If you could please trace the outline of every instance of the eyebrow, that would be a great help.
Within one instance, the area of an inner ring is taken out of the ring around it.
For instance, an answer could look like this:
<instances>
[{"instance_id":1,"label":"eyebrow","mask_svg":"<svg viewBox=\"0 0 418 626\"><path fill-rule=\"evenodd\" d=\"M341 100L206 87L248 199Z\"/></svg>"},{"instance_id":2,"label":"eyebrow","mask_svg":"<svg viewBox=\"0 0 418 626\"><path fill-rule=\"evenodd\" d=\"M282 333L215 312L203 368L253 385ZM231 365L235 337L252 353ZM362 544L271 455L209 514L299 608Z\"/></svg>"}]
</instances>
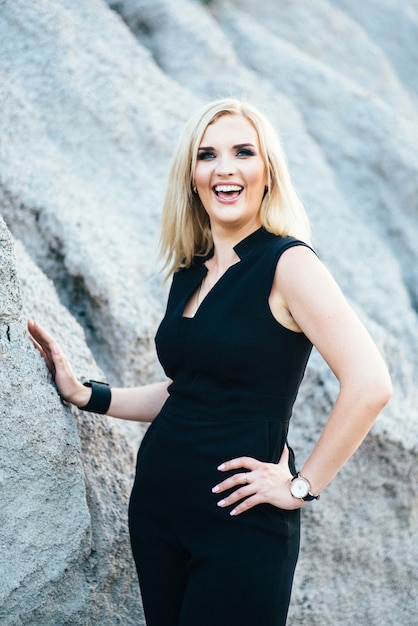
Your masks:
<instances>
[{"instance_id":1,"label":"eyebrow","mask_svg":"<svg viewBox=\"0 0 418 626\"><path fill-rule=\"evenodd\" d=\"M251 147L254 149L256 149L254 145L252 143L248 142L249 143L235 144L232 149L242 149L247 147ZM200 151L206 151L215 150L215 148L211 146L201 146L197 149Z\"/></svg>"}]
</instances>

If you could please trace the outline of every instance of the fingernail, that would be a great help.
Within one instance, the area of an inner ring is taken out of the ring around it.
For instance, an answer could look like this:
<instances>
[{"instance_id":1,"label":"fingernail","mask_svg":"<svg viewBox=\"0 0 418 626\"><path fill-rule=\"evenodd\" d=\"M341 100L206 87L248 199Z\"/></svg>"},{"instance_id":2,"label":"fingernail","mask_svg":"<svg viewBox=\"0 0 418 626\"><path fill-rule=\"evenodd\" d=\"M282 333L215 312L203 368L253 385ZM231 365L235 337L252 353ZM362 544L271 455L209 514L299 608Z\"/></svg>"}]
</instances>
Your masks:
<instances>
[{"instance_id":1,"label":"fingernail","mask_svg":"<svg viewBox=\"0 0 418 626\"><path fill-rule=\"evenodd\" d=\"M225 501L224 499L220 501L216 504L221 507L225 505Z\"/></svg>"},{"instance_id":2,"label":"fingernail","mask_svg":"<svg viewBox=\"0 0 418 626\"><path fill-rule=\"evenodd\" d=\"M222 470L225 469L225 463L223 463L217 467L218 470Z\"/></svg>"},{"instance_id":3,"label":"fingernail","mask_svg":"<svg viewBox=\"0 0 418 626\"><path fill-rule=\"evenodd\" d=\"M236 510L235 509L231 511L230 514L232 516L236 515Z\"/></svg>"},{"instance_id":4,"label":"fingernail","mask_svg":"<svg viewBox=\"0 0 418 626\"><path fill-rule=\"evenodd\" d=\"M56 344L54 344L53 349L54 354L58 355L60 353L59 346Z\"/></svg>"},{"instance_id":5,"label":"fingernail","mask_svg":"<svg viewBox=\"0 0 418 626\"><path fill-rule=\"evenodd\" d=\"M217 493L219 491L219 487L217 484L216 486L212 488L212 492L215 493Z\"/></svg>"}]
</instances>

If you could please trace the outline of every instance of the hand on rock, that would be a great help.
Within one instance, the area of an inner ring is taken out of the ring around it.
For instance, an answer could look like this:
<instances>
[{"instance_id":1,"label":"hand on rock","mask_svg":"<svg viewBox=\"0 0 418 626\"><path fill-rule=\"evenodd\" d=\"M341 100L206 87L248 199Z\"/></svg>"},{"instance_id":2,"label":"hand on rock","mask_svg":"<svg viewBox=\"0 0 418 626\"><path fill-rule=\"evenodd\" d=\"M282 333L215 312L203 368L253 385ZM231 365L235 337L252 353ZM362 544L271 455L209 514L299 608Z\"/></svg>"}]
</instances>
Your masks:
<instances>
[{"instance_id":1,"label":"hand on rock","mask_svg":"<svg viewBox=\"0 0 418 626\"><path fill-rule=\"evenodd\" d=\"M83 386L81 382L77 380L70 363L58 344L54 338L48 333L37 323L28 319L28 329L31 340L44 359L49 370L54 378L61 397L65 400L78 406L84 406L88 403L91 393L91 389Z\"/></svg>"}]
</instances>

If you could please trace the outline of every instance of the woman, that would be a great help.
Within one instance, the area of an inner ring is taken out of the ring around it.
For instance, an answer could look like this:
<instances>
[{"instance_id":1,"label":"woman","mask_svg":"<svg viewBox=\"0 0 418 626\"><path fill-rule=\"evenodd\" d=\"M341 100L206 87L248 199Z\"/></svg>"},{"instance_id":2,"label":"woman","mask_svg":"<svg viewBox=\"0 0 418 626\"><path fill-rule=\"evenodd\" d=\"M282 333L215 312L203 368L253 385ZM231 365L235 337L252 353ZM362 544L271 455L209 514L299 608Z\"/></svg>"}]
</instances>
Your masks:
<instances>
[{"instance_id":1,"label":"woman","mask_svg":"<svg viewBox=\"0 0 418 626\"><path fill-rule=\"evenodd\" d=\"M55 341L35 323L28 323L31 336L54 374L61 396L78 407L125 419L151 422L140 448L129 512L131 540L148 626L281 626L285 624L299 547L300 509L318 496L355 451L392 393L389 376L378 349L309 245L309 228L304 210L292 186L279 142L265 117L253 107L231 99L210 103L187 125L176 152L163 211L162 246L169 274L173 277L166 313L156 335L157 352L169 380L140 388L114 389L93 382L89 388L79 383ZM289 418L313 343L340 382L340 392L317 444L297 474L292 451L287 444Z\"/></svg>"}]
</instances>

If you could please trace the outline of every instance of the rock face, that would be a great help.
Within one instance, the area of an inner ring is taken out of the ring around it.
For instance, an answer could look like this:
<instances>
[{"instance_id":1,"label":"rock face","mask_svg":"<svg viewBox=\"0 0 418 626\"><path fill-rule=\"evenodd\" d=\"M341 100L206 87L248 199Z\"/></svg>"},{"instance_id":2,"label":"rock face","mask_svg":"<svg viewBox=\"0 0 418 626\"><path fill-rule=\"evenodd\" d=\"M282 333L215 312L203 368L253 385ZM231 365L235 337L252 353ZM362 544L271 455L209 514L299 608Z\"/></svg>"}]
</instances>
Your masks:
<instances>
[{"instance_id":1,"label":"rock face","mask_svg":"<svg viewBox=\"0 0 418 626\"><path fill-rule=\"evenodd\" d=\"M1 219L0 236L2 244L2 300L9 308L1 314L0 348L1 368L1 421L2 425L0 482L1 488L1 558L0 623L5 625L48 624L140 624L142 615L134 569L129 559L119 559L119 554L129 554L129 540L127 534L127 501L132 474L133 457L131 448L115 424L65 407L56 394L41 358L31 346L25 333L23 311L30 311L39 319L44 317L63 345L70 341L74 357L98 377L100 373L87 347L82 329L59 301L52 284L27 255L21 243L17 241L15 258L10 234ZM16 263L19 268L20 280L16 274Z\"/></svg>"},{"instance_id":2,"label":"rock face","mask_svg":"<svg viewBox=\"0 0 418 626\"><path fill-rule=\"evenodd\" d=\"M418 91L417 72L418 9L415 1L374 0L370 2L279 0L199 2L195 0L42 1L6 0L0 3L0 224L0 416L2 421L0 467L0 623L6 626L125 625L144 623L127 534L127 502L134 469L134 449L142 431L124 428L123 422L84 414L60 402L43 362L30 344L25 328L27 316L37 319L58 337L80 376L104 377L114 384L139 384L160 378L152 339L163 311L166 290L160 288L157 267L158 219L168 168L181 125L202 101L229 95L247 98L265 110L282 135L294 179L313 222L315 245L386 356L393 378L395 394L364 444L316 504L304 510L303 540L289 619L290 626L415 625L418 549L418 395L414 376L417 366L418 255L416 245L418 214ZM337 384L318 355L314 354L295 409L291 439L301 463L309 452L335 398Z\"/></svg>"}]
</instances>

